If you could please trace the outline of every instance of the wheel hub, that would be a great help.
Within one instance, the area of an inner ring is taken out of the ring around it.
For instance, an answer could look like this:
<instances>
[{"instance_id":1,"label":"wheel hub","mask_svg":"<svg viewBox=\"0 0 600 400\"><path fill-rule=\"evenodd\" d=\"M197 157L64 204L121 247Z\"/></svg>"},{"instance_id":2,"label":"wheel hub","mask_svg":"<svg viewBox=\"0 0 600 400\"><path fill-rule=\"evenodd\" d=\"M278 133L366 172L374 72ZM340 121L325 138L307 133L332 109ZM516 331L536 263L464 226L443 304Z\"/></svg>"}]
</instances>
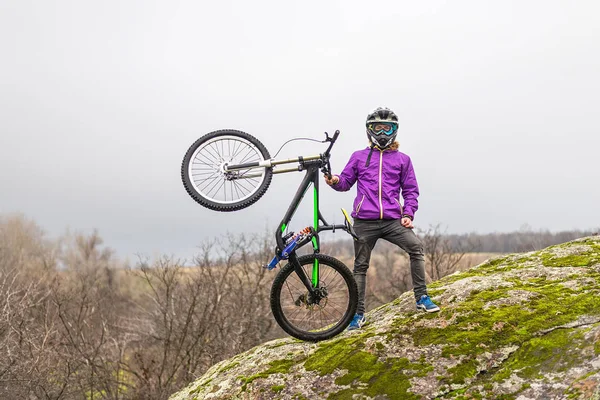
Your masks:
<instances>
[{"instance_id":1,"label":"wheel hub","mask_svg":"<svg viewBox=\"0 0 600 400\"><path fill-rule=\"evenodd\" d=\"M307 308L315 305L324 306L327 304L327 299L328 293L327 288L323 286L323 287L316 288L313 294L306 292L298 296L294 303L297 306L306 306Z\"/></svg>"},{"instance_id":2,"label":"wheel hub","mask_svg":"<svg viewBox=\"0 0 600 400\"><path fill-rule=\"evenodd\" d=\"M223 161L219 166L219 170L222 174L226 175L229 171L226 169L229 163L228 161Z\"/></svg>"},{"instance_id":3,"label":"wheel hub","mask_svg":"<svg viewBox=\"0 0 600 400\"><path fill-rule=\"evenodd\" d=\"M227 161L223 161L219 166L219 170L225 180L232 181L238 178L239 172L237 171L229 171L228 172L227 167L231 162L231 160Z\"/></svg>"}]
</instances>

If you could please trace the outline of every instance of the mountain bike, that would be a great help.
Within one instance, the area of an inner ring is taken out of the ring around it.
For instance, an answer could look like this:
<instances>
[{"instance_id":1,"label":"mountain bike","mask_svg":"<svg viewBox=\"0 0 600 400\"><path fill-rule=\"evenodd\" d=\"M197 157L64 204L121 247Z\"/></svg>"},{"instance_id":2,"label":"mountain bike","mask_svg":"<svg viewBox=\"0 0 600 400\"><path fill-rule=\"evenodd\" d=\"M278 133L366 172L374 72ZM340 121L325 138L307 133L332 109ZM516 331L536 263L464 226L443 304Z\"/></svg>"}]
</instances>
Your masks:
<instances>
[{"instance_id":1,"label":"mountain bike","mask_svg":"<svg viewBox=\"0 0 600 400\"><path fill-rule=\"evenodd\" d=\"M215 211L236 211L250 206L263 196L269 187L273 175L303 171L307 171L276 231L275 257L264 267L272 271L282 260L288 260L274 279L270 294L270 304L274 318L284 331L296 338L307 341L318 341L328 339L342 332L349 324L355 313L358 297L356 284L350 271L340 260L320 252L320 232L327 231L344 230L358 240L347 213L343 208L344 224L331 225L326 222L319 209L319 170L330 177L330 152L339 135L339 130L331 137L326 133L324 142L330 144L324 153L279 160L272 158L264 145L254 136L238 130L219 130L204 135L191 145L182 161L181 174L184 186L190 196L203 206ZM296 233L286 231L293 216L311 185L313 189L313 224ZM297 256L297 250L312 243L312 254ZM297 164L293 167L281 168L283 164Z\"/></svg>"}]
</instances>

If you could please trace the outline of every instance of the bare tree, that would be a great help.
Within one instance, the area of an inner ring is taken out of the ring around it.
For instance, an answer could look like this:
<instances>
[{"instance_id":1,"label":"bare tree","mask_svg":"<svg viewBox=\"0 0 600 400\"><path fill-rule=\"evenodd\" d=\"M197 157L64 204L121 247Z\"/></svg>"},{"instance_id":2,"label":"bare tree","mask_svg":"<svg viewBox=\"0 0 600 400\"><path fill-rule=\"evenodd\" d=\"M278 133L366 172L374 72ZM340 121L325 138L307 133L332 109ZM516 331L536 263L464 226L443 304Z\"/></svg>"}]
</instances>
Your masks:
<instances>
[{"instance_id":1,"label":"bare tree","mask_svg":"<svg viewBox=\"0 0 600 400\"><path fill-rule=\"evenodd\" d=\"M132 346L130 359L122 362L123 370L135 380L136 398L145 399L165 399L174 391L188 383L214 363L255 345L270 335L272 326L268 298L268 287L263 266L266 253L271 251L265 240L260 241L243 235L235 236L229 235L222 241L211 241L203 245L193 267L184 267L180 261L165 256L151 264L146 261L140 262L138 269L131 272L144 286L143 295L135 303L137 311L135 319L130 324L137 337ZM219 252L218 262L211 256L216 248Z\"/></svg>"},{"instance_id":2,"label":"bare tree","mask_svg":"<svg viewBox=\"0 0 600 400\"><path fill-rule=\"evenodd\" d=\"M89 399L121 399L122 388L119 381L119 353L114 344L118 334L118 323L123 301L117 287L111 249L101 248L102 242L96 231L90 235L75 235L63 252L62 261L65 269L58 274L56 282L51 288L51 305L50 310L54 311L57 325L56 368L54 376L42 389L46 398L61 398L71 392L85 393ZM52 385L57 380L67 387Z\"/></svg>"},{"instance_id":3,"label":"bare tree","mask_svg":"<svg viewBox=\"0 0 600 400\"><path fill-rule=\"evenodd\" d=\"M52 345L52 335L55 331L51 317L44 310L49 295L48 286L55 272L56 260L53 244L43 238L43 231L33 222L20 215L0 216L0 398L20 398L29 397L35 390L40 380L48 369L50 349Z\"/></svg>"},{"instance_id":4,"label":"bare tree","mask_svg":"<svg viewBox=\"0 0 600 400\"><path fill-rule=\"evenodd\" d=\"M426 262L426 272L432 280L437 280L458 270L461 262L467 253L471 252L477 247L477 243L472 240L464 240L457 243L452 243L441 229L440 224L431 226L426 230L418 233L423 243Z\"/></svg>"}]
</instances>

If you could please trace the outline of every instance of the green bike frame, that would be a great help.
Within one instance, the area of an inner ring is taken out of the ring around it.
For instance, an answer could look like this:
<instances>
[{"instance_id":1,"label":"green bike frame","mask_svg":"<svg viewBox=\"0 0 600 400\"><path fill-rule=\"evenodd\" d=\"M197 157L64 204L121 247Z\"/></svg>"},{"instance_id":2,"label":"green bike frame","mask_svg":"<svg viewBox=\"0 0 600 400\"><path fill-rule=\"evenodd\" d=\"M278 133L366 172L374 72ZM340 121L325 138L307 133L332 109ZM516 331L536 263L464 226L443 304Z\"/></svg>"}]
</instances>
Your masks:
<instances>
[{"instance_id":1,"label":"green bike frame","mask_svg":"<svg viewBox=\"0 0 600 400\"><path fill-rule=\"evenodd\" d=\"M313 225L308 236L301 241L294 250L290 252L288 258L298 276L310 294L316 299L321 297L319 290L319 260L315 258L310 278L305 272L298 261L296 250L310 242L313 247L314 254L320 253L320 244L319 233L323 231L341 229L351 234L355 239L357 238L350 223L339 225L329 225L325 220L320 212L319 205L319 183L320 171L330 176L330 167L329 162L330 152L340 132L336 131L333 137L326 136L326 141L330 142L329 146L323 154L283 160L272 160L227 166L227 170L235 170L260 167L271 168L276 165L298 163L298 167L277 170L273 170L274 174L303 171L306 173L292 201L276 231L277 255L281 253L286 246L284 234L300 203L312 184L313 187ZM245 173L244 177L250 178L255 175Z\"/></svg>"}]
</instances>

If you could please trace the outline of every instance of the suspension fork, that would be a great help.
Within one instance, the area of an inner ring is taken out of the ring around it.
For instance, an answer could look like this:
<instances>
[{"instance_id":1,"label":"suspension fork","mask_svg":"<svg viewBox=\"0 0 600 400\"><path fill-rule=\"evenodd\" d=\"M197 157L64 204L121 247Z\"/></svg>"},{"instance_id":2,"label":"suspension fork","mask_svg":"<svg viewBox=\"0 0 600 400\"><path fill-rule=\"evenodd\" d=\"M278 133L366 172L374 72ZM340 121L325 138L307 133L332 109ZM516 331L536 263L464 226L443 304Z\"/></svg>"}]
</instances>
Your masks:
<instances>
[{"instance_id":1,"label":"suspension fork","mask_svg":"<svg viewBox=\"0 0 600 400\"><path fill-rule=\"evenodd\" d=\"M295 273L297 274L300 279L311 295L313 299L316 294L316 287L312 285L311 281L306 274L299 262L295 251L290 254L289 258L289 262L291 263L294 268Z\"/></svg>"}]
</instances>

